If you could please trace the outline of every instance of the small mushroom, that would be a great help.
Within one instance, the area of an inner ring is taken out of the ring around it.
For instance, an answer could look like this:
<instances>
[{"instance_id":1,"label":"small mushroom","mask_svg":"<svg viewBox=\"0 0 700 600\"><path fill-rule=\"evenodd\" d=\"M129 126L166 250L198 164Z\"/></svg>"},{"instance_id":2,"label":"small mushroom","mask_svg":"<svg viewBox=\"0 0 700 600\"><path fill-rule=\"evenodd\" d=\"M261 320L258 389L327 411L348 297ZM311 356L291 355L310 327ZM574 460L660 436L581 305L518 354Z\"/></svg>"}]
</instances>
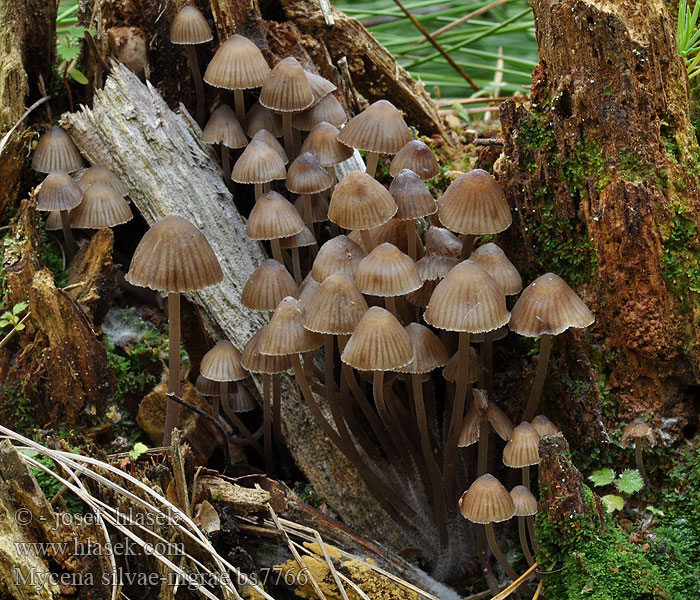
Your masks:
<instances>
[{"instance_id":1,"label":"small mushroom","mask_svg":"<svg viewBox=\"0 0 700 600\"><path fill-rule=\"evenodd\" d=\"M419 140L412 140L399 150L390 163L390 174L395 178L401 170L408 169L416 173L424 182L436 176L440 173L440 168L434 154L426 144Z\"/></svg>"},{"instance_id":2,"label":"small mushroom","mask_svg":"<svg viewBox=\"0 0 700 600\"><path fill-rule=\"evenodd\" d=\"M233 110L227 105L223 104L216 109L211 115L204 128L200 137L201 143L212 144L220 144L221 148L222 167L225 183L229 186L231 173L230 166L230 156L229 149L234 149L241 148L247 145L248 141L238 120Z\"/></svg>"},{"instance_id":3,"label":"small mushroom","mask_svg":"<svg viewBox=\"0 0 700 600\"><path fill-rule=\"evenodd\" d=\"M272 181L286 179L286 170L284 161L274 149L260 141L251 141L236 162L232 170L231 179L237 183L254 185L254 193L256 201L264 192L264 184L268 184Z\"/></svg>"},{"instance_id":4,"label":"small mushroom","mask_svg":"<svg viewBox=\"0 0 700 600\"><path fill-rule=\"evenodd\" d=\"M620 443L621 448L626 448L633 439L635 446L635 458L636 466L643 478L647 487L651 487L643 464L642 447L645 443L652 448L656 443L656 438L652 429L649 424L640 419L635 419L624 428Z\"/></svg>"},{"instance_id":5,"label":"small mushroom","mask_svg":"<svg viewBox=\"0 0 700 600\"><path fill-rule=\"evenodd\" d=\"M48 174L42 183L37 198L37 210L44 211L59 211L63 232L69 256L74 256L78 249L70 227L69 212L81 203L82 195L80 188L66 172L56 171Z\"/></svg>"},{"instance_id":6,"label":"small mushroom","mask_svg":"<svg viewBox=\"0 0 700 600\"><path fill-rule=\"evenodd\" d=\"M71 173L83 167L82 158L70 135L58 126L51 126L39 139L32 161L32 169L41 173L49 173L60 171Z\"/></svg>"},{"instance_id":7,"label":"small mushroom","mask_svg":"<svg viewBox=\"0 0 700 600\"><path fill-rule=\"evenodd\" d=\"M271 191L258 197L249 217L246 230L249 238L257 240L270 240L273 257L281 264L285 264L280 244L280 238L286 238L300 233L304 227L303 221L294 207L286 198L274 191Z\"/></svg>"},{"instance_id":8,"label":"small mushroom","mask_svg":"<svg viewBox=\"0 0 700 600\"><path fill-rule=\"evenodd\" d=\"M354 280L359 265L366 255L363 249L348 237L343 235L339 235L329 240L322 245L313 264L311 273L314 280L321 283L328 277L337 272L345 275L352 280Z\"/></svg>"},{"instance_id":9,"label":"small mushroom","mask_svg":"<svg viewBox=\"0 0 700 600\"><path fill-rule=\"evenodd\" d=\"M525 522L526 517L532 517L537 513L538 509L537 500L529 489L521 484L513 488L510 493L514 503L515 509L515 514L518 518L518 528L520 544L527 562L530 566L534 564L534 560L527 541ZM535 542L533 538L533 546Z\"/></svg>"}]
</instances>

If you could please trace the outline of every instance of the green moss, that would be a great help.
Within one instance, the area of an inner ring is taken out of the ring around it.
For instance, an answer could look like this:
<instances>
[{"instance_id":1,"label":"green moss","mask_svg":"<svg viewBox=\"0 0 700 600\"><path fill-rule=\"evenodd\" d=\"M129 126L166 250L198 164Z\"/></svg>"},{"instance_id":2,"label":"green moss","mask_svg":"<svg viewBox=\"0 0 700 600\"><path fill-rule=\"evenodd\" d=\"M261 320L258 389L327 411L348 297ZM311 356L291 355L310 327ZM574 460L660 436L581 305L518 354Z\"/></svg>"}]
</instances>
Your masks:
<instances>
[{"instance_id":1,"label":"green moss","mask_svg":"<svg viewBox=\"0 0 700 600\"><path fill-rule=\"evenodd\" d=\"M598 144L592 140L588 139L585 135L576 143L573 155L564 159L562 163L563 172L569 182L570 192L572 196L583 198L589 197L588 185L591 181L598 193L610 183L610 179L606 172L604 160Z\"/></svg>"},{"instance_id":2,"label":"green moss","mask_svg":"<svg viewBox=\"0 0 700 600\"><path fill-rule=\"evenodd\" d=\"M688 212L683 206L677 203L674 209L674 215L666 227L664 232L663 253L660 260L661 264L661 272L667 286L679 299L684 310L688 309L692 295L700 291L700 247L698 243L698 233L696 223L687 216Z\"/></svg>"},{"instance_id":3,"label":"green moss","mask_svg":"<svg viewBox=\"0 0 700 600\"><path fill-rule=\"evenodd\" d=\"M620 175L623 179L632 182L648 178L652 173L652 169L650 164L645 158L643 154L632 148L623 148L619 151L617 167Z\"/></svg>"},{"instance_id":4,"label":"green moss","mask_svg":"<svg viewBox=\"0 0 700 600\"><path fill-rule=\"evenodd\" d=\"M27 395L24 390L24 384L18 382L14 383L6 383L2 384L2 402L0 405L0 412L2 415L2 420L9 424L13 429L22 432L26 432L39 427L36 417L35 412L36 405Z\"/></svg>"}]
</instances>

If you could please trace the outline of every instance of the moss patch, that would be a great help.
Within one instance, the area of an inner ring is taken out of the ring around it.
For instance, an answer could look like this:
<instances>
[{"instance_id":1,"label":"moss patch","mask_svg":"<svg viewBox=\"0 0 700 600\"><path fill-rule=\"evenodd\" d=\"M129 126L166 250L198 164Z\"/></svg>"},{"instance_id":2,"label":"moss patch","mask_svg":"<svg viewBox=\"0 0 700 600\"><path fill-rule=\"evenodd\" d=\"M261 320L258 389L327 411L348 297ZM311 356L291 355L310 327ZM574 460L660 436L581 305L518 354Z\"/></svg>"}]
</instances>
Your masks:
<instances>
[{"instance_id":1,"label":"moss patch","mask_svg":"<svg viewBox=\"0 0 700 600\"><path fill-rule=\"evenodd\" d=\"M661 272L668 288L679 300L684 311L689 308L691 298L693 294L700 292L700 247L698 243L698 233L696 223L690 219L688 211L681 204L676 204L674 208L674 215L666 226L664 234L663 251L661 258Z\"/></svg>"}]
</instances>

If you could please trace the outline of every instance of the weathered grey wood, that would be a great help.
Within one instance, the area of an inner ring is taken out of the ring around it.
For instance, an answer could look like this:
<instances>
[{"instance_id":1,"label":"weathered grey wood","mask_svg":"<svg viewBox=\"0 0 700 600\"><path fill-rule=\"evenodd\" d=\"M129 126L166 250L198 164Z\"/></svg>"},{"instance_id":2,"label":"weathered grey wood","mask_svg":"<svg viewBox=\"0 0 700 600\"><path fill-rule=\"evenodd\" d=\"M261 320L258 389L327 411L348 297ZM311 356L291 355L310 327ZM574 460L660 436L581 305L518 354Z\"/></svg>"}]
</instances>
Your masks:
<instances>
[{"instance_id":1,"label":"weathered grey wood","mask_svg":"<svg viewBox=\"0 0 700 600\"><path fill-rule=\"evenodd\" d=\"M149 82L144 84L121 64L115 64L104 88L96 93L92 107L62 117L63 124L82 152L91 162L105 165L114 170L131 187L130 198L150 225L168 214L182 215L197 225L207 238L220 261L224 274L223 283L188 295L200 308L211 329L241 348L264 322L264 317L243 307L239 300L245 282L265 256L259 244L247 238L243 219L236 209L212 150L198 142L199 128L183 108L179 114L172 112ZM324 436L307 409L300 401L296 388L289 378L283 382L282 411L287 445L294 458L311 482L347 524L367 536L395 549L405 546L406 540L383 510L374 502L356 471Z\"/></svg>"}]
</instances>

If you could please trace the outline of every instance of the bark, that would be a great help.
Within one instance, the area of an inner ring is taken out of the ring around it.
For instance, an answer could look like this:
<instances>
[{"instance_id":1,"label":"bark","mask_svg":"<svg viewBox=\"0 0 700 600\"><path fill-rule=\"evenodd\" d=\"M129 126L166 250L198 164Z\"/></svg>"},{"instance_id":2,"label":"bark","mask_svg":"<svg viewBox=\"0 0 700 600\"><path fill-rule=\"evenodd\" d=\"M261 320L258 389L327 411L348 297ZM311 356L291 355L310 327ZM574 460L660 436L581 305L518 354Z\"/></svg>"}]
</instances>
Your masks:
<instances>
[{"instance_id":1,"label":"bark","mask_svg":"<svg viewBox=\"0 0 700 600\"><path fill-rule=\"evenodd\" d=\"M607 3L590 0L530 0L535 16L540 62L533 75L532 101L529 111L508 101L501 109L506 158L500 163L500 179L514 205L518 266L524 271L526 283L547 271L555 271L575 287L597 317L589 332L568 333L556 339L553 356L559 356L550 390L557 399L556 411L576 442L584 443L587 437L606 441L608 430L646 412L658 427L665 416L682 416L676 427L665 431L676 438L685 424L682 405L697 382L700 354L697 347L699 306L697 270L700 249L697 231L700 212L698 146L688 114L688 82L684 65L676 50L672 23L661 0Z\"/></svg>"},{"instance_id":2,"label":"bark","mask_svg":"<svg viewBox=\"0 0 700 600\"><path fill-rule=\"evenodd\" d=\"M189 116L180 116L170 111L163 100L150 85L144 85L124 67L116 64L104 88L96 94L93 108L64 116L63 123L81 150L91 161L107 166L130 184L132 201L149 224L169 214L177 214L188 218L202 230L220 261L225 279L221 284L187 295L200 307L205 321L218 337L226 337L240 350L256 330L264 324L264 316L245 309L240 303L240 294L247 279L265 257L259 245L246 237L244 224L223 181L213 150L199 144L197 126ZM296 390L288 378L283 381L283 418L287 445L293 457L319 492L325 496L344 521L361 531L371 532L393 547L400 547L404 538L372 499L358 474L322 433L310 414L300 402Z\"/></svg>"}]
</instances>

